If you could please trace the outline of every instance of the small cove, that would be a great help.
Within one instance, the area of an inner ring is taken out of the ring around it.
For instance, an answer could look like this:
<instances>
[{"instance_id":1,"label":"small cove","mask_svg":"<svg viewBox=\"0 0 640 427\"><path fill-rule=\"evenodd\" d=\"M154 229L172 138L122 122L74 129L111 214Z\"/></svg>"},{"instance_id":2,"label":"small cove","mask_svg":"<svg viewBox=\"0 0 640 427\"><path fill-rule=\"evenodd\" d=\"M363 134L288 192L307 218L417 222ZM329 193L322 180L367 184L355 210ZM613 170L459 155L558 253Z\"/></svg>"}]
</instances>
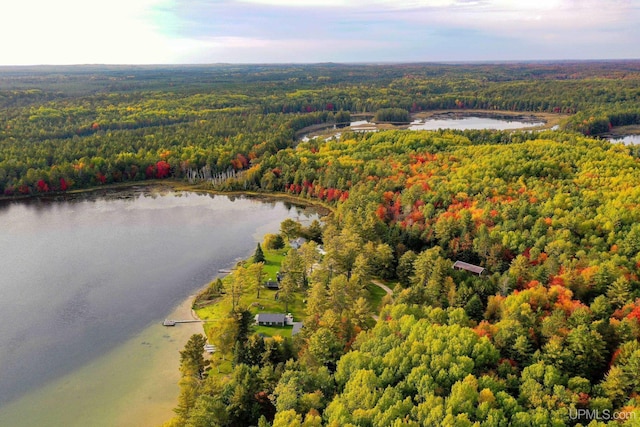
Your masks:
<instances>
[{"instance_id":1,"label":"small cove","mask_svg":"<svg viewBox=\"0 0 640 427\"><path fill-rule=\"evenodd\" d=\"M495 130L510 130L527 128L541 126L545 123L533 117L519 117L497 116L493 117L489 116L462 115L456 114L443 114L424 119L414 120L408 127L409 130L433 130L444 129L467 130L480 130L484 129Z\"/></svg>"}]
</instances>

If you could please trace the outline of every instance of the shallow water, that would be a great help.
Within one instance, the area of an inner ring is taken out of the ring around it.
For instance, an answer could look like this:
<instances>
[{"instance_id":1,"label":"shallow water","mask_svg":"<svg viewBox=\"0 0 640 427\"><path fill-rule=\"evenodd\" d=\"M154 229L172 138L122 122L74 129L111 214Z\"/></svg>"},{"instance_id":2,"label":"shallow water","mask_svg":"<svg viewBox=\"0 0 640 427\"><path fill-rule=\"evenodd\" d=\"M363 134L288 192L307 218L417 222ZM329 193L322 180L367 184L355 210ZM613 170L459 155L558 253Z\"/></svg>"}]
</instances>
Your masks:
<instances>
[{"instance_id":1,"label":"shallow water","mask_svg":"<svg viewBox=\"0 0 640 427\"><path fill-rule=\"evenodd\" d=\"M191 294L214 277L219 269L229 267L234 261L251 253L257 241L264 233L276 231L284 218L303 216L301 212L280 202L268 203L239 198L233 201L224 196L217 196L141 190L103 197L92 195L69 200L14 202L0 205L0 392L0 425L35 425L27 422L20 424L2 422L11 407L21 402L33 418L48 413L35 403L53 399L62 416L76 406L88 407L87 401L106 401L102 412L111 413L121 411L108 403L132 392L139 380L128 374L117 384L100 386L105 380L116 380L98 369L90 369L80 376L74 375L109 354L116 354L118 349L150 327L162 330L158 323ZM130 361L125 357L122 364L145 365L149 356L141 346ZM64 387L50 388L63 378L69 378ZM83 384L97 384L96 388L89 391L82 389Z\"/></svg>"},{"instance_id":2,"label":"shallow water","mask_svg":"<svg viewBox=\"0 0 640 427\"><path fill-rule=\"evenodd\" d=\"M159 322L154 322L141 332L89 363L24 395L20 398L4 406L0 411L0 425L4 426L129 427L157 427L175 416L171 409L176 406L179 389L179 352L192 334L202 332L201 323L182 324L172 328L163 327ZM190 315L192 299L188 298L166 317L182 319Z\"/></svg>"}]
</instances>

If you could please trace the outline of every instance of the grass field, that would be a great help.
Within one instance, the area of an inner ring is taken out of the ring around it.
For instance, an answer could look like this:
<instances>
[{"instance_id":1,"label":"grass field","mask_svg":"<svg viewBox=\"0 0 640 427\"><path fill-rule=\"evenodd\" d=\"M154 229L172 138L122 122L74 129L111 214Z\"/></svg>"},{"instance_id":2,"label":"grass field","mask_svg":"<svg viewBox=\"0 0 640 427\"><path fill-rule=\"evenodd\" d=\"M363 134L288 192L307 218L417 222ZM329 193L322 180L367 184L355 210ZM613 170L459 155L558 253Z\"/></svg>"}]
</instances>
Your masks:
<instances>
[{"instance_id":1,"label":"grass field","mask_svg":"<svg viewBox=\"0 0 640 427\"><path fill-rule=\"evenodd\" d=\"M281 263L284 258L285 254L285 250L277 250L269 251L265 250L265 255L266 261L263 270L265 280L276 280L276 274L280 269Z\"/></svg>"},{"instance_id":2,"label":"grass field","mask_svg":"<svg viewBox=\"0 0 640 427\"><path fill-rule=\"evenodd\" d=\"M291 338L291 334L293 327L291 326L280 327L260 326L255 326L255 333L262 334L268 336L280 336L284 338Z\"/></svg>"}]
</instances>

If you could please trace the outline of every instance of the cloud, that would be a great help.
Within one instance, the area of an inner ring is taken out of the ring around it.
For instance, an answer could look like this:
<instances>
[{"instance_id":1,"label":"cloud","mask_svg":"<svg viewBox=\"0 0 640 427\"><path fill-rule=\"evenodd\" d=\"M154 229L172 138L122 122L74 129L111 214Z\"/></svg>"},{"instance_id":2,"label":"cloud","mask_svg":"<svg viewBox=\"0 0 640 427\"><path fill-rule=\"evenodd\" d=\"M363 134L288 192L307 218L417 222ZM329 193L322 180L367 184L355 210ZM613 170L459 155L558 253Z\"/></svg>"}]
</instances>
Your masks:
<instances>
[{"instance_id":1,"label":"cloud","mask_svg":"<svg viewBox=\"0 0 640 427\"><path fill-rule=\"evenodd\" d=\"M149 20L154 8L164 0L111 0L107 2L99 2L79 0L59 0L55 1L21 0L0 6L0 12L3 17L3 24L0 28L0 39L4 40L0 48L0 60L6 64L40 64L99 63L152 63L163 59L165 50L163 45L166 42Z\"/></svg>"},{"instance_id":2,"label":"cloud","mask_svg":"<svg viewBox=\"0 0 640 427\"><path fill-rule=\"evenodd\" d=\"M306 0L302 1L298 0L237 0L238 2L272 6L277 7L314 8L331 8L360 9L372 7L379 7L391 9L408 9L429 7L447 7L456 6L460 4L466 5L471 3L469 1L459 0L407 0L403 1L389 0Z\"/></svg>"},{"instance_id":3,"label":"cloud","mask_svg":"<svg viewBox=\"0 0 640 427\"><path fill-rule=\"evenodd\" d=\"M637 24L640 20L638 0L265 0L60 0L47 2L42 0L15 0L9 5L0 6L3 22L0 35L5 42L0 46L0 60L4 63L84 63L235 62L412 61L506 59L570 59L640 57L640 31Z\"/></svg>"},{"instance_id":4,"label":"cloud","mask_svg":"<svg viewBox=\"0 0 640 427\"><path fill-rule=\"evenodd\" d=\"M311 8L327 8L346 7L350 7L350 2L343 0L306 0L302 1L298 0L238 0L239 3L246 3L279 7Z\"/></svg>"},{"instance_id":5,"label":"cloud","mask_svg":"<svg viewBox=\"0 0 640 427\"><path fill-rule=\"evenodd\" d=\"M333 61L345 62L345 58L357 51L368 52L375 50L384 56L384 50L390 50L394 48L393 44L368 41L353 40L347 43L342 40L334 39L302 40L296 38L272 40L247 37L213 37L208 38L176 40L173 49L179 56L179 62L186 63L300 63ZM318 53L322 55L322 60L318 61ZM327 46L331 46L331 50L327 52ZM352 58L352 62L358 60Z\"/></svg>"}]
</instances>

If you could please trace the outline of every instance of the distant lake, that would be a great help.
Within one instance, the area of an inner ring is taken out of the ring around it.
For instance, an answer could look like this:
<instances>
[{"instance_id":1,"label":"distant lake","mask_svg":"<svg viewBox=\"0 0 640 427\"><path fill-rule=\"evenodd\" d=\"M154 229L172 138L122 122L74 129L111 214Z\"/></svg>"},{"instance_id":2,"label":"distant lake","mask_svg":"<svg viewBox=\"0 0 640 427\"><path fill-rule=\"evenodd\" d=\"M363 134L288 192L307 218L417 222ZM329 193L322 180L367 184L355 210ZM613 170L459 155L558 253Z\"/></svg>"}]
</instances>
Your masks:
<instances>
[{"instance_id":1,"label":"distant lake","mask_svg":"<svg viewBox=\"0 0 640 427\"><path fill-rule=\"evenodd\" d=\"M545 125L545 123L534 117L523 116L489 115L473 115L473 113L442 113L423 119L419 119L415 120L408 125L398 127L398 129L421 130L453 129L457 130L502 130L523 129ZM366 119L361 119L350 122L350 131L361 132L373 132L377 131L376 124ZM326 140L333 138L339 138L342 132L337 132L329 136L322 137ZM309 141L313 134L303 134L300 139L303 141ZM329 125L326 127L336 129L338 127Z\"/></svg>"},{"instance_id":2,"label":"distant lake","mask_svg":"<svg viewBox=\"0 0 640 427\"><path fill-rule=\"evenodd\" d=\"M169 190L141 188L107 195L88 194L60 201L34 200L0 203L0 415L4 404L79 368L120 345L148 326L160 322L182 301L217 275L219 269L230 267L235 261L252 253L257 241L267 232L277 232L280 222L286 218L311 219L318 215L280 202L263 202L250 199L174 192ZM61 395L55 397L63 404L71 404Z\"/></svg>"},{"instance_id":3,"label":"distant lake","mask_svg":"<svg viewBox=\"0 0 640 427\"><path fill-rule=\"evenodd\" d=\"M432 130L445 129L468 130L480 130L484 129L495 130L504 130L517 129L544 125L544 122L533 120L513 119L506 117L484 117L470 115L468 116L450 115L442 116L438 115L425 119L417 120L413 121L409 127L410 130Z\"/></svg>"},{"instance_id":4,"label":"distant lake","mask_svg":"<svg viewBox=\"0 0 640 427\"><path fill-rule=\"evenodd\" d=\"M621 142L627 145L631 145L640 144L640 135L626 135L628 136L618 137L613 137L608 140L614 143L619 143Z\"/></svg>"}]
</instances>

